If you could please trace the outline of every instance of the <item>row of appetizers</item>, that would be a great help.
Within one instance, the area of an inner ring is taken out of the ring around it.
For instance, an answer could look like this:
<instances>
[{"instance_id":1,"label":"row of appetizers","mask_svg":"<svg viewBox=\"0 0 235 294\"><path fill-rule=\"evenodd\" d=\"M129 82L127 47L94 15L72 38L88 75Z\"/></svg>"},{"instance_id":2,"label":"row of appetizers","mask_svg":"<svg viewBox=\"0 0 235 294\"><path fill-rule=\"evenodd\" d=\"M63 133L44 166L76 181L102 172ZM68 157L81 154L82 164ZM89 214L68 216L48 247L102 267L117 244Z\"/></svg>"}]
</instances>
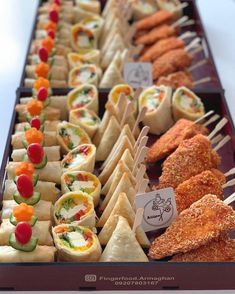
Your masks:
<instances>
[{"instance_id":1,"label":"row of appetizers","mask_svg":"<svg viewBox=\"0 0 235 294\"><path fill-rule=\"evenodd\" d=\"M123 73L124 64L128 61L134 61L138 59L142 62L153 62L153 77L156 83L169 85L175 88L181 86L191 87L210 81L207 77L194 82L190 72L206 63L205 59L188 69L187 68L192 64L194 55L202 49L199 38L191 39L196 36L194 32L187 32L178 37L179 27L191 24L187 17L177 20L186 4L181 4L177 1L162 1L158 4L161 9L157 11L157 6L153 3L144 3L140 1L122 1L108 0L101 16L99 1L89 1L77 0L75 4L71 1L54 1L46 2L39 8L35 36L32 42L27 64L25 70L25 87L32 88L35 80L40 77L46 77L50 79L51 87L56 88L76 87L84 83L90 83L103 88L111 88L115 85L124 82ZM130 20L136 20L136 13L143 6L143 16L150 15L130 25Z\"/></svg>"}]
</instances>

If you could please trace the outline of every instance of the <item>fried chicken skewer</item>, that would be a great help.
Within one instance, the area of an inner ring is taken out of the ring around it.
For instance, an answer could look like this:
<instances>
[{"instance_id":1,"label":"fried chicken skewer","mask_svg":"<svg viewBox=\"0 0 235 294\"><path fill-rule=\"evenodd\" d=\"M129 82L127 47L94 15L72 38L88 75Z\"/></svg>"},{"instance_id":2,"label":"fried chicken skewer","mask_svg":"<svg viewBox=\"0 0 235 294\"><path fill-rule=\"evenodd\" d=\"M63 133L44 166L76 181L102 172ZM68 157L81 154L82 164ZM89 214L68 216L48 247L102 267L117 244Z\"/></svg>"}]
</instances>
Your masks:
<instances>
[{"instance_id":1,"label":"fried chicken skewer","mask_svg":"<svg viewBox=\"0 0 235 294\"><path fill-rule=\"evenodd\" d=\"M156 187L159 188L171 187L176 188L180 184L194 176L206 170L219 167L220 162L220 158L218 154L212 148L210 140L206 137L200 134L199 134L188 140L184 140L174 152L164 161L162 170L162 174L159 180L160 184Z\"/></svg>"},{"instance_id":2,"label":"fried chicken skewer","mask_svg":"<svg viewBox=\"0 0 235 294\"><path fill-rule=\"evenodd\" d=\"M211 241L207 244L198 248L185 253L178 254L173 257L170 261L171 262L230 262L235 261L235 240L234 240L230 238L229 237L226 233L221 235L218 239Z\"/></svg>"},{"instance_id":3,"label":"fried chicken skewer","mask_svg":"<svg viewBox=\"0 0 235 294\"><path fill-rule=\"evenodd\" d=\"M171 256L178 253L185 253L194 249L196 249L219 237L224 232L235 229L235 214L232 208L219 199L217 196L209 194L204 196L204 197L191 205L188 209L184 210L172 224L167 229L164 234L157 238L155 240L151 245L149 252L149 256L154 259L161 259L167 256Z\"/></svg>"}]
</instances>

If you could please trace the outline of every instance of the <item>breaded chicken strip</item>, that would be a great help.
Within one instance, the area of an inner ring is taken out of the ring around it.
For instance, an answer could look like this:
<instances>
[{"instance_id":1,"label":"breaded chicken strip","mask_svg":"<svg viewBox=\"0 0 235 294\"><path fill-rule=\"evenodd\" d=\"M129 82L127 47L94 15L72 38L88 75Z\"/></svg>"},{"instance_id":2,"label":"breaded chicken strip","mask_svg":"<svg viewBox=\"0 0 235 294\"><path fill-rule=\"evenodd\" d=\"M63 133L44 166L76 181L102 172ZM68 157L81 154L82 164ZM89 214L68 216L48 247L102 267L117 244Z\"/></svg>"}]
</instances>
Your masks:
<instances>
[{"instance_id":1,"label":"breaded chicken strip","mask_svg":"<svg viewBox=\"0 0 235 294\"><path fill-rule=\"evenodd\" d=\"M227 205L216 196L210 194L203 197L203 198L194 203L187 209L182 212L178 217L167 229L164 234L157 238L155 240L151 245L149 252L149 256L154 259L161 259L167 256L171 256L178 253L185 253L198 248L219 237L224 232L235 229L235 213L231 207Z\"/></svg>"}]
</instances>

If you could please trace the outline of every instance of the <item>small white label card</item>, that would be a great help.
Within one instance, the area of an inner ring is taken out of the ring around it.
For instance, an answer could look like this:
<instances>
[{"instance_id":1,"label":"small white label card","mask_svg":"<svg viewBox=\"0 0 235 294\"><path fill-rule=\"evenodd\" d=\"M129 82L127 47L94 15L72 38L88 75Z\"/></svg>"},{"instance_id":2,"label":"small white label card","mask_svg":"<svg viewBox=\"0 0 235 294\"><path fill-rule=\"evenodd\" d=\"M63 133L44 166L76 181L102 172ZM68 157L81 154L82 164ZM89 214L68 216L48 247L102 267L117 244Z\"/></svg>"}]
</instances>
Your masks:
<instances>
[{"instance_id":1,"label":"small white label card","mask_svg":"<svg viewBox=\"0 0 235 294\"><path fill-rule=\"evenodd\" d=\"M152 64L150 63L133 62L129 62L124 65L124 79L126 83L130 84L133 88L146 87L152 86L153 82L152 77Z\"/></svg>"},{"instance_id":2,"label":"small white label card","mask_svg":"<svg viewBox=\"0 0 235 294\"><path fill-rule=\"evenodd\" d=\"M137 194L135 199L136 209L140 208L144 208L142 223L141 225L145 232L153 231L162 228L168 227L178 215L176 205L175 196L173 188L167 188L159 190L148 192L150 193Z\"/></svg>"}]
</instances>

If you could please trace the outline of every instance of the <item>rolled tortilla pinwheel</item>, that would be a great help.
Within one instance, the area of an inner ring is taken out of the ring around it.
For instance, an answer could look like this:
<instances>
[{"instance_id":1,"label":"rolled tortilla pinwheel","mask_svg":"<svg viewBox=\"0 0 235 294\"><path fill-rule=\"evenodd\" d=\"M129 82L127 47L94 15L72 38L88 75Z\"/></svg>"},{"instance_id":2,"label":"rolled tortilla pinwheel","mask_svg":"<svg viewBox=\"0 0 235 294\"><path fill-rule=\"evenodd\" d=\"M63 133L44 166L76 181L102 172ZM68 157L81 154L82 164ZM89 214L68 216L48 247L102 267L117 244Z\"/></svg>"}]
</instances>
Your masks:
<instances>
[{"instance_id":1,"label":"rolled tortilla pinwheel","mask_svg":"<svg viewBox=\"0 0 235 294\"><path fill-rule=\"evenodd\" d=\"M52 217L52 210L53 206L51 202L42 200L41 200L36 204L34 205L34 209L35 215L38 219L38 221L50 221ZM13 200L4 200L3 202L2 215L2 219L9 219L13 210L14 206L15 207L19 205Z\"/></svg>"},{"instance_id":2,"label":"rolled tortilla pinwheel","mask_svg":"<svg viewBox=\"0 0 235 294\"><path fill-rule=\"evenodd\" d=\"M53 96L55 95L51 96L49 102L50 100L50 107L57 109L59 109L60 113L60 118L61 120L65 120L68 118L67 107L66 108L67 102L67 96L62 96L64 95L58 96ZM26 104L34 98L31 97L22 97L24 98L20 98L20 104Z\"/></svg>"},{"instance_id":3,"label":"rolled tortilla pinwheel","mask_svg":"<svg viewBox=\"0 0 235 294\"><path fill-rule=\"evenodd\" d=\"M50 147L44 147L43 149L48 161L58 161L61 159L60 150L60 146L54 146ZM14 162L20 162L24 161L25 157L27 154L27 150L25 149L14 149L12 153L11 157Z\"/></svg>"},{"instance_id":4,"label":"rolled tortilla pinwheel","mask_svg":"<svg viewBox=\"0 0 235 294\"><path fill-rule=\"evenodd\" d=\"M98 93L97 88L93 85L88 84L84 84L76 88L68 93L67 104L68 111L69 110L71 110L84 107L93 111L97 114L98 114L98 107L99 109L98 100Z\"/></svg>"},{"instance_id":5,"label":"rolled tortilla pinwheel","mask_svg":"<svg viewBox=\"0 0 235 294\"><path fill-rule=\"evenodd\" d=\"M39 175L39 180L47 182L52 182L57 184L60 185L61 181L62 170L60 161L56 162L47 162L46 166L44 168L40 169L35 169L35 174ZM6 168L8 176L8 177L10 180L14 180L15 178L15 170L18 164L19 163L13 162L9 162L9 163Z\"/></svg>"},{"instance_id":6,"label":"rolled tortilla pinwheel","mask_svg":"<svg viewBox=\"0 0 235 294\"><path fill-rule=\"evenodd\" d=\"M19 149L24 148L24 146L23 142L25 139L25 133L23 132L19 132L12 135L12 142L11 140L12 148L15 149ZM49 147L58 145L56 134L56 132L44 132L44 143L46 147Z\"/></svg>"},{"instance_id":7,"label":"rolled tortilla pinwheel","mask_svg":"<svg viewBox=\"0 0 235 294\"><path fill-rule=\"evenodd\" d=\"M58 125L57 132L57 139L62 149L62 150L65 154L69 152L78 146L84 144L88 144L92 143L87 133L82 129L78 126L65 121L63 121Z\"/></svg>"},{"instance_id":8,"label":"rolled tortilla pinwheel","mask_svg":"<svg viewBox=\"0 0 235 294\"><path fill-rule=\"evenodd\" d=\"M44 128L44 131L49 132L56 132L57 128L57 126L60 121L45 121L43 124ZM26 128L27 129L31 127L29 123L27 122L21 122L23 123L19 123L15 125L15 133L22 132L24 132ZM33 98L28 98L29 100Z\"/></svg>"},{"instance_id":9,"label":"rolled tortilla pinwheel","mask_svg":"<svg viewBox=\"0 0 235 294\"><path fill-rule=\"evenodd\" d=\"M73 52L68 54L68 62L71 69L78 66L85 64L94 64L98 66L99 66L100 62L100 51L96 49L93 49L85 54L81 54L75 53Z\"/></svg>"},{"instance_id":10,"label":"rolled tortilla pinwheel","mask_svg":"<svg viewBox=\"0 0 235 294\"><path fill-rule=\"evenodd\" d=\"M56 188L55 183L51 182L46 182L38 181L34 189L35 192L39 192L41 196L41 200L49 201L53 203L56 201L60 193L60 190ZM5 182L5 187L3 197L4 200L11 200L13 199L13 195L17 190L17 188L15 182L12 180L8 180L8 178Z\"/></svg>"},{"instance_id":11,"label":"rolled tortilla pinwheel","mask_svg":"<svg viewBox=\"0 0 235 294\"><path fill-rule=\"evenodd\" d=\"M33 227L32 228L33 236L37 238L38 238L38 244L41 245L53 246L53 241L52 237L50 233L51 226L51 222L49 221L37 221ZM15 226L11 223L9 219L3 219L3 220L0 227L0 245L9 245L9 237L12 232L13 234L15 230Z\"/></svg>"},{"instance_id":12,"label":"rolled tortilla pinwheel","mask_svg":"<svg viewBox=\"0 0 235 294\"><path fill-rule=\"evenodd\" d=\"M65 68L61 66L52 65L52 66L50 69L49 75L50 79L54 80L58 80L67 81L68 74L68 70ZM35 65L26 65L25 71L26 73L26 77L32 79L36 79L37 77L35 73Z\"/></svg>"},{"instance_id":13,"label":"rolled tortilla pinwheel","mask_svg":"<svg viewBox=\"0 0 235 294\"><path fill-rule=\"evenodd\" d=\"M67 172L62 175L61 180L61 184L62 194L70 192L80 191L84 193L88 194L93 198L94 206L97 206L99 202L101 189L101 184L99 180L95 175L88 172L82 171L75 171L71 172Z\"/></svg>"},{"instance_id":14,"label":"rolled tortilla pinwheel","mask_svg":"<svg viewBox=\"0 0 235 294\"><path fill-rule=\"evenodd\" d=\"M150 133L158 135L164 132L170 128L174 123L172 118L171 109L171 96L172 92L171 88L164 86L152 86L152 87L145 89L141 94L139 98L139 109L140 111L143 107L147 107L147 111L143 120L143 124L150 127Z\"/></svg>"},{"instance_id":15,"label":"rolled tortilla pinwheel","mask_svg":"<svg viewBox=\"0 0 235 294\"><path fill-rule=\"evenodd\" d=\"M78 6L77 5L74 9L73 14L74 12L74 23L78 23L83 19L86 17L92 16L95 15L95 14L87 10L85 10Z\"/></svg>"},{"instance_id":16,"label":"rolled tortilla pinwheel","mask_svg":"<svg viewBox=\"0 0 235 294\"><path fill-rule=\"evenodd\" d=\"M205 114L205 109L203 104L200 98L192 92L192 91L185 87L179 87L175 92L173 96L172 103L173 116L176 121L182 118L183 118L194 121L201 117Z\"/></svg>"},{"instance_id":17,"label":"rolled tortilla pinwheel","mask_svg":"<svg viewBox=\"0 0 235 294\"><path fill-rule=\"evenodd\" d=\"M26 252L20 251L15 249L10 246L0 246L0 263L10 263L35 262L54 262L56 250L56 248L52 246L40 246L38 245L34 251L30 252Z\"/></svg>"},{"instance_id":18,"label":"rolled tortilla pinwheel","mask_svg":"<svg viewBox=\"0 0 235 294\"><path fill-rule=\"evenodd\" d=\"M98 239L96 235L89 229L85 227L65 224L61 224L53 228L52 231L53 236L56 248L58 249L58 257L60 261L75 262L93 262L98 261L101 255L102 250Z\"/></svg>"},{"instance_id":19,"label":"rolled tortilla pinwheel","mask_svg":"<svg viewBox=\"0 0 235 294\"><path fill-rule=\"evenodd\" d=\"M87 17L83 19L80 23L83 26L91 30L93 30L92 31L97 39L98 39L101 33L102 28L104 23L104 19L97 15L95 16Z\"/></svg>"},{"instance_id":20,"label":"rolled tortilla pinwheel","mask_svg":"<svg viewBox=\"0 0 235 294\"><path fill-rule=\"evenodd\" d=\"M69 87L75 88L83 84L92 84L96 86L98 86L100 73L99 70L96 65L88 64L86 65L82 65L74 68L70 71L69 76L69 83L68 81Z\"/></svg>"},{"instance_id":21,"label":"rolled tortilla pinwheel","mask_svg":"<svg viewBox=\"0 0 235 294\"><path fill-rule=\"evenodd\" d=\"M68 85L67 81L65 80L50 80L50 84L52 88L66 88ZM33 88L33 87L35 80L36 79L26 78L25 78L24 82L24 86L27 88Z\"/></svg>"},{"instance_id":22,"label":"rolled tortilla pinwheel","mask_svg":"<svg viewBox=\"0 0 235 294\"><path fill-rule=\"evenodd\" d=\"M56 202L54 206L54 220L57 225L64 223L68 224L72 223L75 225L81 225L86 226L91 228L95 227L96 221L96 214L94 208L93 198L89 195L82 192L77 191L71 192L65 194L59 198Z\"/></svg>"},{"instance_id":23,"label":"rolled tortilla pinwheel","mask_svg":"<svg viewBox=\"0 0 235 294\"><path fill-rule=\"evenodd\" d=\"M76 0L75 2L77 6L86 11L88 11L95 14L100 14L101 8L101 6L100 1L95 0L91 1L83 0Z\"/></svg>"},{"instance_id":24,"label":"rolled tortilla pinwheel","mask_svg":"<svg viewBox=\"0 0 235 294\"><path fill-rule=\"evenodd\" d=\"M61 167L63 171L63 172L74 171L82 171L93 172L95 165L96 147L92 144L83 144L68 153L61 162Z\"/></svg>"},{"instance_id":25,"label":"rolled tortilla pinwheel","mask_svg":"<svg viewBox=\"0 0 235 294\"><path fill-rule=\"evenodd\" d=\"M99 127L100 123L100 119L96 114L96 113L84 107L85 108L80 108L72 110L69 113L69 122L75 125L77 125L84 129L87 134L88 134L90 138L93 138L96 132Z\"/></svg>"},{"instance_id":26,"label":"rolled tortilla pinwheel","mask_svg":"<svg viewBox=\"0 0 235 294\"><path fill-rule=\"evenodd\" d=\"M85 27L79 24L77 24L73 26L71 30L72 38L72 46L75 52L84 53L88 52L93 49L96 49L97 47L97 40L92 30Z\"/></svg>"},{"instance_id":27,"label":"rolled tortilla pinwheel","mask_svg":"<svg viewBox=\"0 0 235 294\"><path fill-rule=\"evenodd\" d=\"M60 118L61 114L59 109L53 108L49 106L45 108L42 113L45 115L45 120L53 121L57 120L56 121L60 120ZM18 118L19 122L26 122L27 120L27 112L26 105L21 104L17 104L15 108L15 109L18 114Z\"/></svg>"}]
</instances>

